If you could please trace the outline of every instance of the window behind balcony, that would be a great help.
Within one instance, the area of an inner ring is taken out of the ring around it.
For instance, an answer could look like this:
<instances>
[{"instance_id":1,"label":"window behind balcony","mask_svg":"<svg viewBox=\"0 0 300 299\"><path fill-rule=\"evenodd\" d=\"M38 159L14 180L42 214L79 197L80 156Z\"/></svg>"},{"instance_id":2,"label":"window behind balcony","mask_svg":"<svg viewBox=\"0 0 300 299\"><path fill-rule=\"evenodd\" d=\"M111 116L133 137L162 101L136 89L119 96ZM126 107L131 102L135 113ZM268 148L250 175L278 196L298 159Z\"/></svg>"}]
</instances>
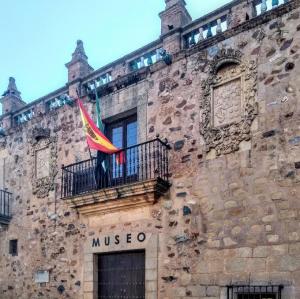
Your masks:
<instances>
[{"instance_id":1,"label":"window behind balcony","mask_svg":"<svg viewBox=\"0 0 300 299\"><path fill-rule=\"evenodd\" d=\"M130 178L134 179L134 177L137 173L137 148L133 147L137 144L137 120L136 115L129 117L112 123L107 126L107 134L109 138L115 146L121 149L127 149L124 153L125 157L125 163L121 164L116 161L117 157L116 154L112 156L112 179Z\"/></svg>"}]
</instances>

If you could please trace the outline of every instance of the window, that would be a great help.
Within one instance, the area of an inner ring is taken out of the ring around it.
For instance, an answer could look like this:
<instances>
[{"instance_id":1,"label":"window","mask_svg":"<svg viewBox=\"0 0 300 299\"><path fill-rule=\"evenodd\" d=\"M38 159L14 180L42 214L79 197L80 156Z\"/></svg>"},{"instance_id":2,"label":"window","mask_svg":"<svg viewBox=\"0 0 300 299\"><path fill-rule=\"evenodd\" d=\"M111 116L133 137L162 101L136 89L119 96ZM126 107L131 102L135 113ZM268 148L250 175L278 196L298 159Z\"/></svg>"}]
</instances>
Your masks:
<instances>
[{"instance_id":1,"label":"window","mask_svg":"<svg viewBox=\"0 0 300 299\"><path fill-rule=\"evenodd\" d=\"M269 285L271 286L228 286L227 293L227 299L281 299L281 292L283 288L283 286L275 286Z\"/></svg>"},{"instance_id":2,"label":"window","mask_svg":"<svg viewBox=\"0 0 300 299\"><path fill-rule=\"evenodd\" d=\"M11 254L13 256L17 256L18 254L18 240L10 240L9 243L9 254Z\"/></svg>"},{"instance_id":3,"label":"window","mask_svg":"<svg viewBox=\"0 0 300 299\"><path fill-rule=\"evenodd\" d=\"M118 156L114 155L112 157L112 179L120 179L126 177L126 179L130 178L134 179L134 177L137 173L137 148L133 146L137 145L137 120L136 115L128 118L118 121L107 126L107 134L109 138L115 146L121 149L127 149L124 153L125 157L125 163L117 163Z\"/></svg>"}]
</instances>

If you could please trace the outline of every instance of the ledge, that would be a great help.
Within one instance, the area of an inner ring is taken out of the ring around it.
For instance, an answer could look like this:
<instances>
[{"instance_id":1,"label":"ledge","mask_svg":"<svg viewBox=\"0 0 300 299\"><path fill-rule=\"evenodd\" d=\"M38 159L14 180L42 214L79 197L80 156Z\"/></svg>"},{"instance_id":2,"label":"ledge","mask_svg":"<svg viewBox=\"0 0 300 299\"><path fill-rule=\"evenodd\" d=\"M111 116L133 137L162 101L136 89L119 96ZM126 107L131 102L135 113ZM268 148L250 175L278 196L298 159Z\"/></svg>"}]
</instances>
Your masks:
<instances>
[{"instance_id":1,"label":"ledge","mask_svg":"<svg viewBox=\"0 0 300 299\"><path fill-rule=\"evenodd\" d=\"M169 188L169 183L159 179L152 179L146 181L129 184L112 188L104 189L72 197L66 198L65 200L70 207L78 209L79 213L83 215L104 214L131 209L148 205L152 205L156 203L159 197L166 193Z\"/></svg>"}]
</instances>

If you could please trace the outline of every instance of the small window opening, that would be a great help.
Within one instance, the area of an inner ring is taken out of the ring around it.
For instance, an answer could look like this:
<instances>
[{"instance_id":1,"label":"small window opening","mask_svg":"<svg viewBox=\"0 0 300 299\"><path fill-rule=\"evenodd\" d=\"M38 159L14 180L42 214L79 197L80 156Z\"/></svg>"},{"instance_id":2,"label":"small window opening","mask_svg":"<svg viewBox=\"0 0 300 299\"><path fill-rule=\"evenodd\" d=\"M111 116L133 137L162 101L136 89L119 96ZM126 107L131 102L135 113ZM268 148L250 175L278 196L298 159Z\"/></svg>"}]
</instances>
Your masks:
<instances>
[{"instance_id":1,"label":"small window opening","mask_svg":"<svg viewBox=\"0 0 300 299\"><path fill-rule=\"evenodd\" d=\"M10 240L9 243L9 254L11 254L13 256L17 256L18 254L18 240Z\"/></svg>"}]
</instances>

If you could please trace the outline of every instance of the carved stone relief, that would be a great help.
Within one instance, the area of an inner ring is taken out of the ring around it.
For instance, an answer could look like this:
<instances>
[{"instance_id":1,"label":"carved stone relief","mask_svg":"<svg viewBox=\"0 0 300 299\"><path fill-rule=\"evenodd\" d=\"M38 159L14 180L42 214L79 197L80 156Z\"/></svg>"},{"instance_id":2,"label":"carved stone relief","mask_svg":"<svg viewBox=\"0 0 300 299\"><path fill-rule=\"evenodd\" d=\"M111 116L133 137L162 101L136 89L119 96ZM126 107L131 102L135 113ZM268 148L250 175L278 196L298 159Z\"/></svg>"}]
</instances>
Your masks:
<instances>
[{"instance_id":1,"label":"carved stone relief","mask_svg":"<svg viewBox=\"0 0 300 299\"><path fill-rule=\"evenodd\" d=\"M241 141L250 139L250 127L257 113L257 105L255 99L257 80L256 62L252 61L245 61L241 59L242 53L229 48L228 50L221 50L214 58L210 64L209 76L206 80L202 82L203 96L200 102L201 117L200 126L200 132L203 136L207 147L207 152L215 148L217 155L226 154L238 150Z\"/></svg>"},{"instance_id":2,"label":"carved stone relief","mask_svg":"<svg viewBox=\"0 0 300 299\"><path fill-rule=\"evenodd\" d=\"M49 176L50 170L50 148L48 147L42 149L36 150L35 155L35 167L36 177L37 179L41 179L45 177Z\"/></svg>"},{"instance_id":3,"label":"carved stone relief","mask_svg":"<svg viewBox=\"0 0 300 299\"><path fill-rule=\"evenodd\" d=\"M57 153L57 148L56 137L51 137L50 133L47 129L39 128L35 128L32 133L30 142L31 144L31 155L34 167L32 167L32 176L33 194L36 194L38 198L43 198L47 196L50 191L54 189L54 180L57 173L57 167L56 163Z\"/></svg>"},{"instance_id":4,"label":"carved stone relief","mask_svg":"<svg viewBox=\"0 0 300 299\"><path fill-rule=\"evenodd\" d=\"M213 114L213 126L216 127L231 123L232 122L239 122L241 119L241 109L242 101L241 94L242 96L241 85L241 79L240 77L224 83L213 88L212 100L213 100L212 106Z\"/></svg>"}]
</instances>

